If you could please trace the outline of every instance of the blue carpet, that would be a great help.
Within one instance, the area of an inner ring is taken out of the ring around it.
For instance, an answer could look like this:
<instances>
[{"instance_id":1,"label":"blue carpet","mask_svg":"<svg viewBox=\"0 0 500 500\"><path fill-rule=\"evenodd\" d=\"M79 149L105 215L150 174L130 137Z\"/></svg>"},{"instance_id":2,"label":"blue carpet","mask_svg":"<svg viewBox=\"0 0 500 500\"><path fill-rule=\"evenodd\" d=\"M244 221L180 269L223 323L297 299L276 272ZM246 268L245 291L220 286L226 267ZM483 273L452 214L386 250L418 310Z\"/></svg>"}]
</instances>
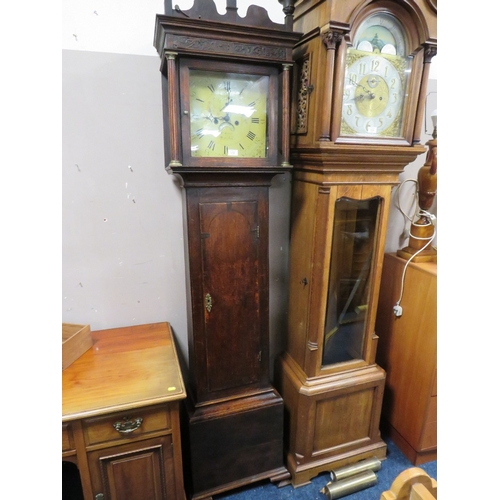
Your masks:
<instances>
[{"instance_id":1,"label":"blue carpet","mask_svg":"<svg viewBox=\"0 0 500 500\"><path fill-rule=\"evenodd\" d=\"M319 491L331 480L329 473L322 473L311 480L310 484L298 488L288 485L280 488L269 481L266 481L214 496L214 500L254 500L258 499L273 500L283 500L287 499L298 500L324 500L328 498ZM376 472L377 478L377 484L361 491L342 497L346 500L379 500L382 493L390 488L392 483L399 473L408 468L414 466L402 453L391 440L383 438L387 445L387 458L382 461L381 469ZM417 466L422 469L431 477L437 480L437 460Z\"/></svg>"}]
</instances>

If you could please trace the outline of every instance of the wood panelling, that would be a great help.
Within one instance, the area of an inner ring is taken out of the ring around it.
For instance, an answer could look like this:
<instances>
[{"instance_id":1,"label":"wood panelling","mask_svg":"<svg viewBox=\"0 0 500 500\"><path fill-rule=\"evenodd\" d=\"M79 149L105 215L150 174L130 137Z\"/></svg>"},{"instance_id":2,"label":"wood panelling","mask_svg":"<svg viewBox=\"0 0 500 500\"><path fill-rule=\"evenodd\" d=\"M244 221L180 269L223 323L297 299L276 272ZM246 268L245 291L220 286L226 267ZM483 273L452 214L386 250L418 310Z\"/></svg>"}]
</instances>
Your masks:
<instances>
[{"instance_id":1,"label":"wood panelling","mask_svg":"<svg viewBox=\"0 0 500 500\"><path fill-rule=\"evenodd\" d=\"M339 446L347 442L353 442L368 438L370 433L370 427L373 403L373 389L369 388L362 391L347 394L318 402L316 409L316 416L314 442L314 451L322 450Z\"/></svg>"}]
</instances>

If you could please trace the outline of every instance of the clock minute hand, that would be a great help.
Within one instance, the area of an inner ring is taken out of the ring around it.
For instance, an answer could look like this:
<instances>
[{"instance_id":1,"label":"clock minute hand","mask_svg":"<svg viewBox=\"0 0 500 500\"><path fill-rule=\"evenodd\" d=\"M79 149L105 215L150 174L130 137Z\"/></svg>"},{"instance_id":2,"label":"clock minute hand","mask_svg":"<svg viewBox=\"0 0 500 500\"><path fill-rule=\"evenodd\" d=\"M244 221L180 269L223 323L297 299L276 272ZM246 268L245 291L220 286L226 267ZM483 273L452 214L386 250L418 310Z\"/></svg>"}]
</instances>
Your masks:
<instances>
[{"instance_id":1,"label":"clock minute hand","mask_svg":"<svg viewBox=\"0 0 500 500\"><path fill-rule=\"evenodd\" d=\"M229 99L220 111L224 111L224 110L233 100L234 99Z\"/></svg>"}]
</instances>

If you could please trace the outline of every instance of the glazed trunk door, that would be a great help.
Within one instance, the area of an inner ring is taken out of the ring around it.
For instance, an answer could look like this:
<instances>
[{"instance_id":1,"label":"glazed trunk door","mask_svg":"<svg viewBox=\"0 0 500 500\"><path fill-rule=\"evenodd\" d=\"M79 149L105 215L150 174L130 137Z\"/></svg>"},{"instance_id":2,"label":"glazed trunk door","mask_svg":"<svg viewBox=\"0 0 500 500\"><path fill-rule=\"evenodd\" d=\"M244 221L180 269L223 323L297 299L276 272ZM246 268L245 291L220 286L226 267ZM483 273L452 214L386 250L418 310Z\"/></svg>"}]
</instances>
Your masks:
<instances>
[{"instance_id":1,"label":"glazed trunk door","mask_svg":"<svg viewBox=\"0 0 500 500\"><path fill-rule=\"evenodd\" d=\"M259 382L262 355L260 344L259 241L258 204L254 201L213 202L200 204L200 219L203 280L205 343L207 368L207 395L214 397L230 393L237 388L244 388Z\"/></svg>"}]
</instances>

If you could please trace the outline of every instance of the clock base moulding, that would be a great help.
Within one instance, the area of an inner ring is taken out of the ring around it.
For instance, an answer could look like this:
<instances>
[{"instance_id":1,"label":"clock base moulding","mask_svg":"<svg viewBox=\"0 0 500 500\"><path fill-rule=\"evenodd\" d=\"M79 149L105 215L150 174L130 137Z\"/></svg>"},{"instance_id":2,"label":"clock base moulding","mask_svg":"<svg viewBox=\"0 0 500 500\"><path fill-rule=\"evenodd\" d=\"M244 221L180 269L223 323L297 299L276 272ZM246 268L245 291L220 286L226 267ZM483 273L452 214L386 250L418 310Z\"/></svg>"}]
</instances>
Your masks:
<instances>
[{"instance_id":1,"label":"clock base moulding","mask_svg":"<svg viewBox=\"0 0 500 500\"><path fill-rule=\"evenodd\" d=\"M294 487L299 487L309 483L311 479L321 473L371 457L376 457L382 460L386 458L386 444L382 441L379 430L380 417L385 381L385 371L375 364L358 369L323 376L308 378L293 359L286 352L278 361L278 377L277 386L284 399L288 433L286 447L288 451L286 465L292 477L291 482Z\"/></svg>"},{"instance_id":2,"label":"clock base moulding","mask_svg":"<svg viewBox=\"0 0 500 500\"><path fill-rule=\"evenodd\" d=\"M290 475L283 463L283 419L284 407L282 397L272 388L266 391L234 399L195 406L192 399L188 398L186 406L185 431L183 435L187 438L184 445L185 466L196 471L196 474L186 473L186 491L191 499L196 500L210 498L214 495L258 481L268 479L272 482L279 482L289 479Z\"/></svg>"}]
</instances>

